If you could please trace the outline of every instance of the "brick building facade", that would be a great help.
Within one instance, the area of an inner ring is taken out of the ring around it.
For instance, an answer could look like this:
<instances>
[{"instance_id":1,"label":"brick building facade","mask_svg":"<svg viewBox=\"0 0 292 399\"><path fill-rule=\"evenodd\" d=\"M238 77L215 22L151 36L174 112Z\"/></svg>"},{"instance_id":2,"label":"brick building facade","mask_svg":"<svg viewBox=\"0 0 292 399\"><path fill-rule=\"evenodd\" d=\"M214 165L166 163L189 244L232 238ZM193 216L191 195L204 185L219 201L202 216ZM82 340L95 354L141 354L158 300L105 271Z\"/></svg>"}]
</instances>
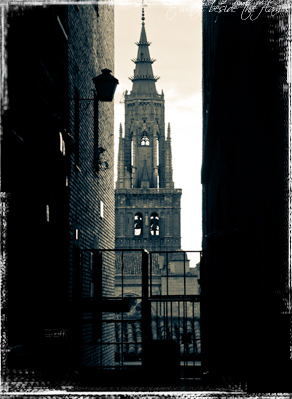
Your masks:
<instances>
[{"instance_id":1,"label":"brick building facade","mask_svg":"<svg viewBox=\"0 0 292 399\"><path fill-rule=\"evenodd\" d=\"M113 103L98 102L98 127L94 121L97 116L94 101L88 101L83 99L93 98L92 87L92 78L98 75L104 67L114 70L114 11L112 6L101 6L93 5L89 6L68 7L68 29L70 33L68 45L68 73L69 99L75 99L79 96L79 110L76 116L75 101L70 101L69 118L69 131L74 131L74 141L75 145L72 157L69 185L71 183L69 217L70 234L69 239L69 250L71 278L69 284L74 287L74 273L82 273L82 297L92 297L94 278L91 263L92 254L88 253L83 254L83 270L74 270L74 255L79 256L78 248L82 249L95 248L114 248L114 168ZM98 365L100 361L100 351L93 327L92 313L84 313L78 316L82 318L81 365ZM102 296L113 296L114 284L114 276L113 259L111 255L103 255ZM112 339L113 331L108 329L104 333L103 339ZM97 150L101 156L96 161L95 154ZM74 288L70 292L72 303L74 296ZM103 353L104 358L111 355ZM79 122L79 132L77 125L77 117ZM74 308L73 313L76 317L76 312Z\"/></svg>"},{"instance_id":2,"label":"brick building facade","mask_svg":"<svg viewBox=\"0 0 292 399\"><path fill-rule=\"evenodd\" d=\"M103 257L102 272L92 252L81 252L85 249L113 248L115 233L114 219L113 104L100 102L92 101L94 97L92 78L100 74L103 68L114 70L114 10L112 5L68 5L58 6L9 7L7 13L7 79L9 107L4 114L3 155L3 190L8 194L7 269L7 298L5 309L8 345L10 350L7 362L8 368L27 367L46 370L51 373L64 372L68 373L86 366L98 366L104 357L108 359L114 355L110 350L101 354L99 348L98 321L93 310L83 306L86 299L93 300L102 291L103 296L112 296L114 291L114 258L108 254ZM103 330L103 339L113 336L113 329L109 328Z\"/></svg>"}]
</instances>

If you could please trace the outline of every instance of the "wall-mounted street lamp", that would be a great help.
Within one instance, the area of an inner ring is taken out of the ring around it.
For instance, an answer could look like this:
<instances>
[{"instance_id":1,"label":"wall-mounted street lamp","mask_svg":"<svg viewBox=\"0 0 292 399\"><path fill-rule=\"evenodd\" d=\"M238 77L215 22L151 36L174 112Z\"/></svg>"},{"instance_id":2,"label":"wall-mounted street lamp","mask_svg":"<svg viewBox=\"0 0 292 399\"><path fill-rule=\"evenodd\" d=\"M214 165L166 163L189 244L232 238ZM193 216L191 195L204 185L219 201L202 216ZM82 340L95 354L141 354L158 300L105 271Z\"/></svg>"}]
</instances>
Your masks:
<instances>
[{"instance_id":1,"label":"wall-mounted street lamp","mask_svg":"<svg viewBox=\"0 0 292 399\"><path fill-rule=\"evenodd\" d=\"M109 102L113 100L114 94L118 83L119 83L117 79L109 73L112 71L106 68L102 70L102 74L98 75L97 77L93 78L93 80L96 90L97 97L98 101L102 101Z\"/></svg>"},{"instance_id":2,"label":"wall-mounted street lamp","mask_svg":"<svg viewBox=\"0 0 292 399\"><path fill-rule=\"evenodd\" d=\"M75 93L75 119L74 123L75 129L75 141L76 145L75 162L76 166L80 171L79 166L79 101L94 101L94 170L97 174L101 163L100 159L100 155L106 150L99 146L99 102L112 102L116 88L119 82L115 77L111 75L111 70L106 68L102 69L102 73L96 77L92 79L95 86L94 95L94 99L86 98L80 99L78 94Z\"/></svg>"},{"instance_id":3,"label":"wall-mounted street lamp","mask_svg":"<svg viewBox=\"0 0 292 399\"><path fill-rule=\"evenodd\" d=\"M106 150L99 146L99 122L98 118L99 114L99 101L106 102L112 102L116 88L119 82L115 77L111 75L111 70L106 68L102 70L103 73L92 79L95 86L96 91L94 94L94 148L94 170L97 175L101 163L100 159L100 155Z\"/></svg>"}]
</instances>

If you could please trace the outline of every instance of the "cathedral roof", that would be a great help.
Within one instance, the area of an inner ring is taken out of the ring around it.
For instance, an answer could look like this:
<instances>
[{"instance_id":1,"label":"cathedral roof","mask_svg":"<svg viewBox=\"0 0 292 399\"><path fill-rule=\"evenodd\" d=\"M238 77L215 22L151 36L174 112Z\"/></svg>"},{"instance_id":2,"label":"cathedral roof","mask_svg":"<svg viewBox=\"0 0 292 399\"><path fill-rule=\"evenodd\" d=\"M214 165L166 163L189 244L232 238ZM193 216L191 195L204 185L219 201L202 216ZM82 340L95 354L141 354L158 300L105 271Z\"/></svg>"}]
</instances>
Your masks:
<instances>
[{"instance_id":1,"label":"cathedral roof","mask_svg":"<svg viewBox=\"0 0 292 399\"><path fill-rule=\"evenodd\" d=\"M138 47L137 58L131 60L136 64L134 72L134 76L130 77L130 79L133 83L132 94L158 94L157 92L155 83L159 78L153 75L152 64L155 60L150 57L149 48L150 44L147 40L145 25L144 8L142 10L142 25L141 30L140 39L138 43L136 43Z\"/></svg>"}]
</instances>

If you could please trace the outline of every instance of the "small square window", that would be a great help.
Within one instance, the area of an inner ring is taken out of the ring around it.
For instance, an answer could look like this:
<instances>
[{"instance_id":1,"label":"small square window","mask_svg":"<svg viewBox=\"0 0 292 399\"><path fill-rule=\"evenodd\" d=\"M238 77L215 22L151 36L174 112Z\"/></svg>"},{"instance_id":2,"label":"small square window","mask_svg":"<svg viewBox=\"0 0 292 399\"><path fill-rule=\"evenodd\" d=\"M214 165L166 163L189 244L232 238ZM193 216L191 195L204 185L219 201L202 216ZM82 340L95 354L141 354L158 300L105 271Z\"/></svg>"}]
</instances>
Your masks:
<instances>
[{"instance_id":1,"label":"small square window","mask_svg":"<svg viewBox=\"0 0 292 399\"><path fill-rule=\"evenodd\" d=\"M103 201L100 201L100 218L103 218L104 216L104 205Z\"/></svg>"},{"instance_id":2,"label":"small square window","mask_svg":"<svg viewBox=\"0 0 292 399\"><path fill-rule=\"evenodd\" d=\"M46 205L46 221L49 222L50 220L50 212L49 205Z\"/></svg>"},{"instance_id":3,"label":"small square window","mask_svg":"<svg viewBox=\"0 0 292 399\"><path fill-rule=\"evenodd\" d=\"M93 254L94 253L90 252L89 267L92 272L93 269Z\"/></svg>"},{"instance_id":4,"label":"small square window","mask_svg":"<svg viewBox=\"0 0 292 399\"><path fill-rule=\"evenodd\" d=\"M93 298L94 296L94 284L95 283L91 282L90 289L90 297Z\"/></svg>"}]
</instances>

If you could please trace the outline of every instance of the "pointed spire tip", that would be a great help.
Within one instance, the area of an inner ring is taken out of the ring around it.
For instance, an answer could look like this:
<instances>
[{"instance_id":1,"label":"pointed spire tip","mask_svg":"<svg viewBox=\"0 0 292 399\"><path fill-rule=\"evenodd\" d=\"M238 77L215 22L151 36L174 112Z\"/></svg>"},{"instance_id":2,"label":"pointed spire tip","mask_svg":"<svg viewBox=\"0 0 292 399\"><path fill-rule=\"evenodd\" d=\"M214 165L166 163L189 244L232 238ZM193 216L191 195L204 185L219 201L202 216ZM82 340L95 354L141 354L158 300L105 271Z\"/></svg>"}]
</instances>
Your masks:
<instances>
[{"instance_id":1,"label":"pointed spire tip","mask_svg":"<svg viewBox=\"0 0 292 399\"><path fill-rule=\"evenodd\" d=\"M169 140L171 136L171 131L170 122L168 122L168 136L167 134L168 138Z\"/></svg>"}]
</instances>

